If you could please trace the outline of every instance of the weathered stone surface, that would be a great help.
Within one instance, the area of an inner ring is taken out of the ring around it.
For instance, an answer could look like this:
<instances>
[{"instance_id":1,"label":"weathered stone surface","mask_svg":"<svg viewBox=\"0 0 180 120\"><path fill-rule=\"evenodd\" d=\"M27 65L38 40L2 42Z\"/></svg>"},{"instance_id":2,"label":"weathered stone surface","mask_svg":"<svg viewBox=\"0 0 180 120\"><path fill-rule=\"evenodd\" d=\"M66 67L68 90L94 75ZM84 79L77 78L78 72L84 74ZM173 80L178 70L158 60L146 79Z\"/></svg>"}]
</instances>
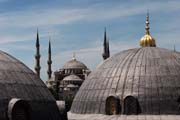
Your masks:
<instances>
[{"instance_id":1,"label":"weathered stone surface","mask_svg":"<svg viewBox=\"0 0 180 120\"><path fill-rule=\"evenodd\" d=\"M11 99L16 98L26 101L29 103L31 109L30 112L32 120L55 120L60 119L58 108L57 108L55 99L53 97L41 79L31 70L21 62L15 58L6 53L2 51L0 51L0 120L9 120L7 117L7 112L8 104Z\"/></svg>"},{"instance_id":2,"label":"weathered stone surface","mask_svg":"<svg viewBox=\"0 0 180 120\"><path fill-rule=\"evenodd\" d=\"M79 114L105 114L105 102L108 96L116 96L120 99L122 104L125 97L129 96L133 96L137 98L139 102L142 111L141 114L144 115L157 115L161 114L168 115L175 115L180 113L177 100L180 95L180 53L176 52L167 49L152 47L145 47L141 48L137 48L124 51L117 54L106 60L97 67L97 69L92 72L84 82L76 96L72 105L71 112Z\"/></svg>"},{"instance_id":3,"label":"weathered stone surface","mask_svg":"<svg viewBox=\"0 0 180 120\"><path fill-rule=\"evenodd\" d=\"M67 120L180 120L180 115L110 115L112 116L101 114L76 114L69 112L68 115L69 119Z\"/></svg>"}]
</instances>

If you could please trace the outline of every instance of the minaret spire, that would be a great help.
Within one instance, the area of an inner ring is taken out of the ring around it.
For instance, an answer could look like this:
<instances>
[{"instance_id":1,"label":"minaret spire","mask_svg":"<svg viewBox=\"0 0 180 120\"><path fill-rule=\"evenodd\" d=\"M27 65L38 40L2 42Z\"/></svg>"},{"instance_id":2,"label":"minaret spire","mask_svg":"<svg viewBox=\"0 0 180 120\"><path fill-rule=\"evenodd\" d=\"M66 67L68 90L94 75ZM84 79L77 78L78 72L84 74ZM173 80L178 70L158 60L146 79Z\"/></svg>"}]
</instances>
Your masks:
<instances>
[{"instance_id":1,"label":"minaret spire","mask_svg":"<svg viewBox=\"0 0 180 120\"><path fill-rule=\"evenodd\" d=\"M48 62L47 60L48 68L47 72L48 76L48 79L50 79L52 75L52 70L51 66L52 62L51 57L51 42L49 38L49 42L48 53Z\"/></svg>"},{"instance_id":2,"label":"minaret spire","mask_svg":"<svg viewBox=\"0 0 180 120\"><path fill-rule=\"evenodd\" d=\"M150 35L149 28L150 30L149 23L150 25L149 20L149 11L147 11L146 21L146 25L145 30L146 28L146 34Z\"/></svg>"},{"instance_id":3,"label":"minaret spire","mask_svg":"<svg viewBox=\"0 0 180 120\"><path fill-rule=\"evenodd\" d=\"M156 47L156 43L155 39L151 36L150 31L149 23L150 25L149 20L149 11L147 11L146 20L146 24L145 28L146 32L144 36L141 38L140 42L140 46L143 47Z\"/></svg>"},{"instance_id":4,"label":"minaret spire","mask_svg":"<svg viewBox=\"0 0 180 120\"><path fill-rule=\"evenodd\" d=\"M104 34L104 40L103 47L104 47L102 56L104 60L110 57L109 45L109 41L107 40L106 29L105 27Z\"/></svg>"},{"instance_id":5,"label":"minaret spire","mask_svg":"<svg viewBox=\"0 0 180 120\"><path fill-rule=\"evenodd\" d=\"M36 52L35 56L36 64L35 69L36 73L38 76L39 78L40 76L40 68L41 70L40 63L40 56L41 58L40 54L40 50L39 37L38 29L37 28L37 33L36 46Z\"/></svg>"}]
</instances>

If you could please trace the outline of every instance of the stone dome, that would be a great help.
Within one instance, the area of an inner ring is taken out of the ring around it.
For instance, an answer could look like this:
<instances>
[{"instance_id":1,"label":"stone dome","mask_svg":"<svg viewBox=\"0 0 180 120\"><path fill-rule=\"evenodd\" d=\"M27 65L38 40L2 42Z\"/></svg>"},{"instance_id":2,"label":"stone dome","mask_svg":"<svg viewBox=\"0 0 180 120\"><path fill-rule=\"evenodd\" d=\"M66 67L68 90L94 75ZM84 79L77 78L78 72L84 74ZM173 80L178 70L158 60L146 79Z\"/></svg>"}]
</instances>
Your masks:
<instances>
[{"instance_id":1,"label":"stone dome","mask_svg":"<svg viewBox=\"0 0 180 120\"><path fill-rule=\"evenodd\" d=\"M81 62L77 60L74 58L73 59L69 61L66 63L65 64L62 68L63 69L85 69L86 71L87 67L87 66Z\"/></svg>"},{"instance_id":2,"label":"stone dome","mask_svg":"<svg viewBox=\"0 0 180 120\"><path fill-rule=\"evenodd\" d=\"M120 104L119 107L120 108L119 114L123 114L126 108L125 99L128 97L133 97L138 102L139 114L144 114L148 115L161 114L165 115L170 114L177 115L175 114L180 114L179 104L180 100L180 54L176 52L167 49L152 47L141 47L143 48L138 48L126 50L119 53L106 60L101 64L89 75L80 88L74 99L71 109L71 113L78 114L106 114L106 104L108 97L112 96L118 99ZM126 104L131 106L131 104Z\"/></svg>"},{"instance_id":3,"label":"stone dome","mask_svg":"<svg viewBox=\"0 0 180 120\"><path fill-rule=\"evenodd\" d=\"M8 54L2 51L0 51L0 110L0 120L18 119L18 117L24 118L28 114L28 118L34 120L49 120L50 117L53 120L61 119L60 118L60 117L57 105L55 100L46 86L42 80L31 70L21 62L15 58ZM16 113L11 113L14 112ZM25 112L27 113L22 113Z\"/></svg>"}]
</instances>

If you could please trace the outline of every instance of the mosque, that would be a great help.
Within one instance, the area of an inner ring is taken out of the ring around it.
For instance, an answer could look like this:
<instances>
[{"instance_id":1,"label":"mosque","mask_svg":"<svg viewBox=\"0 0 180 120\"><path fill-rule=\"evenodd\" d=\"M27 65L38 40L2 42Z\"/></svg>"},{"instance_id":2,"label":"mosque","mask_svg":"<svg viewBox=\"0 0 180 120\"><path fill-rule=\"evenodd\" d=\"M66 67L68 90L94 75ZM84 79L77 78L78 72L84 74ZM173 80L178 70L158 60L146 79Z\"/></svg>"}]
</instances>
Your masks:
<instances>
[{"instance_id":1,"label":"mosque","mask_svg":"<svg viewBox=\"0 0 180 120\"><path fill-rule=\"evenodd\" d=\"M48 66L48 72L47 70L48 76L48 80L46 81L46 85L57 100L65 101L66 103L66 110L69 111L73 100L82 83L83 83L85 79L89 74L91 72L84 63L81 62L77 60L74 52L73 58L66 63L65 63L61 69L57 70L54 72L54 76L52 78L52 73L51 66L52 62L51 57L51 44L49 41L48 58L48 62L47 60ZM38 62L40 58L37 58L36 56L36 64L37 62L35 69L37 74L40 73L40 69L36 69L36 68L40 68L39 62ZM38 48L37 45L36 47Z\"/></svg>"},{"instance_id":2,"label":"mosque","mask_svg":"<svg viewBox=\"0 0 180 120\"><path fill-rule=\"evenodd\" d=\"M67 120L66 113L63 111L66 107L64 101L59 101L55 99L51 93L56 92L58 93L57 97L65 99L71 97L74 99L70 110L68 113L68 120L154 120L180 120L180 52L157 47L155 39L150 35L149 18L149 14L147 14L146 20L145 35L140 40L140 48L129 49L116 54L110 57L109 42L107 39L105 30L104 37L104 51L102 55L104 60L101 64L98 65L96 69L91 72L85 64L77 60L75 56L70 60L61 68L54 72L54 76L52 78L52 71L51 66L52 62L51 57L51 44L49 41L48 60L47 62L48 66L48 80L46 86L40 78L40 56L41 58L40 52L39 35L37 31L36 50L36 56L35 54L36 63L35 68L36 74L20 61L7 53L0 51L0 89L1 94L0 101L0 120Z\"/></svg>"}]
</instances>

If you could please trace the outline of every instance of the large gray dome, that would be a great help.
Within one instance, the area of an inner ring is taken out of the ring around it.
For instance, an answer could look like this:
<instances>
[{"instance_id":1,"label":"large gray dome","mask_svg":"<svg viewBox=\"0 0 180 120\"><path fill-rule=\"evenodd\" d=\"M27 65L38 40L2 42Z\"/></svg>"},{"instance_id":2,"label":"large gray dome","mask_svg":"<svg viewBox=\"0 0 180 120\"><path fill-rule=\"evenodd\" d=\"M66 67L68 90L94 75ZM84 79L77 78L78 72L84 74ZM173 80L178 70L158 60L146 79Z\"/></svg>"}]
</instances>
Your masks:
<instances>
[{"instance_id":1,"label":"large gray dome","mask_svg":"<svg viewBox=\"0 0 180 120\"><path fill-rule=\"evenodd\" d=\"M8 54L2 51L0 51L0 120L9 120L10 118L7 118L7 113L9 117L11 117L11 109L12 107L14 111L13 105L17 105L14 103L19 103L19 112L16 117L18 116L18 115L22 117L23 111L22 113L22 109L26 109L21 107L25 106L25 102L29 105L29 109L30 115L32 120L55 120L60 119L58 108L57 108L55 100L41 79L31 70L21 62ZM9 103L9 108L8 106Z\"/></svg>"},{"instance_id":2,"label":"large gray dome","mask_svg":"<svg viewBox=\"0 0 180 120\"><path fill-rule=\"evenodd\" d=\"M102 114L106 113L105 107L106 105L106 101L109 96L114 96L120 99L120 103L123 110L124 99L128 96L132 96L137 98L141 112L140 114L179 114L180 112L178 104L178 99L180 95L180 54L166 49L151 47L142 47L144 48L139 48L127 50L119 53L106 60L93 71L84 82L80 88L73 102L71 109L71 113L86 114L91 113Z\"/></svg>"}]
</instances>

